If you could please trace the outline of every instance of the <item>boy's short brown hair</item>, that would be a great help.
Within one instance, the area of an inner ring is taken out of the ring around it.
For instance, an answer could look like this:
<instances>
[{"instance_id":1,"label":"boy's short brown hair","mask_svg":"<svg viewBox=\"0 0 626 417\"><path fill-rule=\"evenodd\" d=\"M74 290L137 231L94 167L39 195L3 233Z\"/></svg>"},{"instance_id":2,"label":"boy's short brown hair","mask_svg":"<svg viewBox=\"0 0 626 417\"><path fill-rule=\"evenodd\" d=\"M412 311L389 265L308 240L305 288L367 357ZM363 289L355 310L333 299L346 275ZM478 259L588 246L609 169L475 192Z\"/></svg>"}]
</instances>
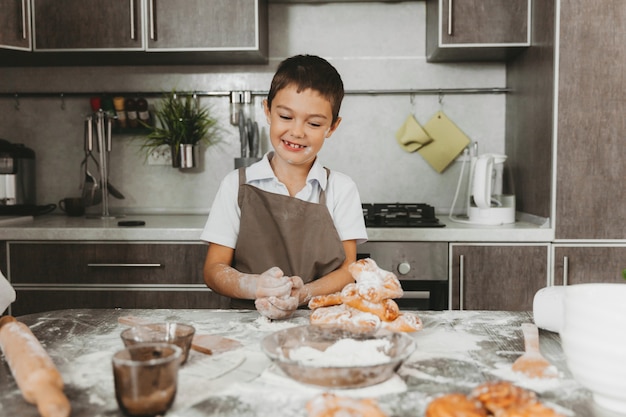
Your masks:
<instances>
[{"instance_id":1,"label":"boy's short brown hair","mask_svg":"<svg viewBox=\"0 0 626 417\"><path fill-rule=\"evenodd\" d=\"M295 85L298 92L310 89L318 92L319 94L330 102L332 111L333 124L337 121L342 100L344 96L344 92L343 83L339 74L335 68L327 61L320 57L312 55L297 55L286 59L281 62L272 80L270 90L267 99L269 108L271 108L271 103L277 92L291 85Z\"/></svg>"}]
</instances>

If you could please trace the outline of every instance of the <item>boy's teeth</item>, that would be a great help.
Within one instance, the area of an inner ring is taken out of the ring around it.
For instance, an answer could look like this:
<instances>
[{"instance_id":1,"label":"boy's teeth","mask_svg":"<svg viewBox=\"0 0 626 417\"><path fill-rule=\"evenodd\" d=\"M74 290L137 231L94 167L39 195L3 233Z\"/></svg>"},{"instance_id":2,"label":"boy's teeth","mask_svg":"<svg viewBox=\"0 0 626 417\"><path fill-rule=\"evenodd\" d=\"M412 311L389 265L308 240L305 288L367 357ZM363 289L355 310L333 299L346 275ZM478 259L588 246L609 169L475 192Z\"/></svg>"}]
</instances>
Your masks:
<instances>
[{"instance_id":1,"label":"boy's teeth","mask_svg":"<svg viewBox=\"0 0 626 417\"><path fill-rule=\"evenodd\" d=\"M299 148L304 148L304 146L289 142L286 142L288 146L293 147L291 148L301 149Z\"/></svg>"}]
</instances>

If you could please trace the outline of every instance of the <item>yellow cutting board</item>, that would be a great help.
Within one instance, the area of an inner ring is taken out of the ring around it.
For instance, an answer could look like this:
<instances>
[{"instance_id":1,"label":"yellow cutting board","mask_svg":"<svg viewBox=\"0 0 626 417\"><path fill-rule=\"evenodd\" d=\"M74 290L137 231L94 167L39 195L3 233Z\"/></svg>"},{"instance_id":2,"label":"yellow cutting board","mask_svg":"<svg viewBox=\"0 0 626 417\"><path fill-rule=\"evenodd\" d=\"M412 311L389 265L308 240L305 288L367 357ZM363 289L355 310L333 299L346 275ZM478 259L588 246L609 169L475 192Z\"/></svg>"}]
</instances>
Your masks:
<instances>
[{"instance_id":1,"label":"yellow cutting board","mask_svg":"<svg viewBox=\"0 0 626 417\"><path fill-rule=\"evenodd\" d=\"M437 172L442 173L470 143L470 139L440 110L422 127L433 141L423 146L417 151Z\"/></svg>"}]
</instances>

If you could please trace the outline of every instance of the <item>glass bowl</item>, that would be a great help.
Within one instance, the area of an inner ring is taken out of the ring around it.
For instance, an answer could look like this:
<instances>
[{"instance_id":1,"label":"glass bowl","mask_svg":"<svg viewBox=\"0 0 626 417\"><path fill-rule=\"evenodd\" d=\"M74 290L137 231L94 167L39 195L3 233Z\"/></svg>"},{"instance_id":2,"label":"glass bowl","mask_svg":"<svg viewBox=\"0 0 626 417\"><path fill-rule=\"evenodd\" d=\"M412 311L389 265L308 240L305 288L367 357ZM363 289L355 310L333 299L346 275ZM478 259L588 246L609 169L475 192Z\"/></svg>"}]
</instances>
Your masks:
<instances>
[{"instance_id":1,"label":"glass bowl","mask_svg":"<svg viewBox=\"0 0 626 417\"><path fill-rule=\"evenodd\" d=\"M277 331L265 337L261 342L262 350L287 376L301 383L325 387L346 389L371 386L388 380L417 347L414 339L405 333L393 332L383 329L372 331L357 331L335 326L319 325L304 325Z\"/></svg>"},{"instance_id":2,"label":"glass bowl","mask_svg":"<svg viewBox=\"0 0 626 417\"><path fill-rule=\"evenodd\" d=\"M152 343L159 342L175 344L182 349L181 362L182 366L187 360L195 332L195 328L190 325L180 323L168 322L133 326L121 332L121 339L126 347L142 343Z\"/></svg>"}]
</instances>

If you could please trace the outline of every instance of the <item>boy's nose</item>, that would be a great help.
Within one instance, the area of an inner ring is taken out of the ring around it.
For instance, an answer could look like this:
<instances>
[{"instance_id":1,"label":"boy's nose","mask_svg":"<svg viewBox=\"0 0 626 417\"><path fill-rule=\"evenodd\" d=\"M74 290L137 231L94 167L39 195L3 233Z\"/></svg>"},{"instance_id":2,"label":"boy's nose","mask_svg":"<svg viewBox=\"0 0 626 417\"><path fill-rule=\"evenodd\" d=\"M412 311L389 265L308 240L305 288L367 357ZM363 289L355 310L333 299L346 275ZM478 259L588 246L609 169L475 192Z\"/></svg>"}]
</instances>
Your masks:
<instances>
[{"instance_id":1,"label":"boy's nose","mask_svg":"<svg viewBox=\"0 0 626 417\"><path fill-rule=\"evenodd\" d=\"M303 138L304 136L304 132L303 125L300 123L294 123L294 124L291 129L290 133L293 138Z\"/></svg>"}]
</instances>

